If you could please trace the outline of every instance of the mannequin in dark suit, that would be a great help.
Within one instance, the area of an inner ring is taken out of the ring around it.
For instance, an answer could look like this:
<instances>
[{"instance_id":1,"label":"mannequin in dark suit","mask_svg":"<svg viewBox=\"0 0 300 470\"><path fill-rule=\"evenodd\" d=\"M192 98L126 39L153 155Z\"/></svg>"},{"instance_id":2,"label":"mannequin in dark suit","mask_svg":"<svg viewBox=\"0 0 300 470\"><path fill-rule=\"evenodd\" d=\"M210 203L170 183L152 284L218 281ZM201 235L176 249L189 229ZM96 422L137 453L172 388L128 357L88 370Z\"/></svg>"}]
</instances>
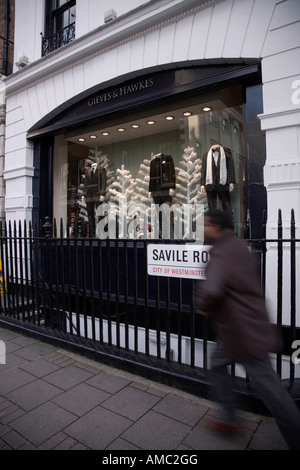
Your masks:
<instances>
[{"instance_id":1,"label":"mannequin in dark suit","mask_svg":"<svg viewBox=\"0 0 300 470\"><path fill-rule=\"evenodd\" d=\"M206 154L204 154L202 162L202 171L200 184L202 194L206 191L209 209L217 209L217 198L219 198L223 210L228 212L231 216L231 211L230 192L234 190L235 178L234 165L230 149L221 147L220 145L213 145Z\"/></svg>"},{"instance_id":2,"label":"mannequin in dark suit","mask_svg":"<svg viewBox=\"0 0 300 470\"><path fill-rule=\"evenodd\" d=\"M150 194L154 201L155 205L160 206L165 203L171 206L172 198L171 192L175 189L175 169L173 160L171 156L160 153L153 157L150 163L150 173L149 190ZM163 221L161 211L159 214L160 219L159 222L159 236L163 235L162 223ZM171 213L171 227L173 227L173 213Z\"/></svg>"},{"instance_id":3,"label":"mannequin in dark suit","mask_svg":"<svg viewBox=\"0 0 300 470\"><path fill-rule=\"evenodd\" d=\"M96 163L92 162L91 160L87 159L86 161L84 175L85 175L84 182L85 201L87 205L87 209L90 227L92 236L96 235L95 234L95 215L97 207L99 206L101 202L100 198L106 194L106 172L105 168Z\"/></svg>"}]
</instances>

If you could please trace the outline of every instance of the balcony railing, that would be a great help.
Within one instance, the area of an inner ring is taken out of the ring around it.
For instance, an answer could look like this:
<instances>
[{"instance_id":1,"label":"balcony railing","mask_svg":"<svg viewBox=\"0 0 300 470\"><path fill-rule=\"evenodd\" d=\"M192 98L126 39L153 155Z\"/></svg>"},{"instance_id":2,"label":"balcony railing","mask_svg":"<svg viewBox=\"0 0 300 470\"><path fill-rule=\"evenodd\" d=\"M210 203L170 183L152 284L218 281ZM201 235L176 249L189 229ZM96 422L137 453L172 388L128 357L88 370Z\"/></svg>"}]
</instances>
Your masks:
<instances>
[{"instance_id":1,"label":"balcony railing","mask_svg":"<svg viewBox=\"0 0 300 470\"><path fill-rule=\"evenodd\" d=\"M42 37L42 57L43 57L69 43L75 40L75 22L58 31L52 35L48 37Z\"/></svg>"},{"instance_id":2,"label":"balcony railing","mask_svg":"<svg viewBox=\"0 0 300 470\"><path fill-rule=\"evenodd\" d=\"M13 63L14 47L14 43L10 40L0 35L0 75L3 75L7 76L11 74L13 70Z\"/></svg>"}]
</instances>

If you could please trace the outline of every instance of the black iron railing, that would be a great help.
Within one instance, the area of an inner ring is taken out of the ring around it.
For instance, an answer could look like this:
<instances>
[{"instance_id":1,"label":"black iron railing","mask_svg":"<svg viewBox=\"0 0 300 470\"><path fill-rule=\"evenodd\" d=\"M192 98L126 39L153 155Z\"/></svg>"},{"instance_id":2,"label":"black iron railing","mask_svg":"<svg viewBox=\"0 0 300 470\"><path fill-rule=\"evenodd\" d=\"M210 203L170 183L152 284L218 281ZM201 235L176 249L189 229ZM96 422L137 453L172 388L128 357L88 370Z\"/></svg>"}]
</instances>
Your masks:
<instances>
[{"instance_id":1,"label":"black iron railing","mask_svg":"<svg viewBox=\"0 0 300 470\"><path fill-rule=\"evenodd\" d=\"M75 22L49 36L47 37L42 37L42 57L43 57L69 43L75 40Z\"/></svg>"},{"instance_id":2,"label":"black iron railing","mask_svg":"<svg viewBox=\"0 0 300 470\"><path fill-rule=\"evenodd\" d=\"M214 335L208 320L195 312L193 302L194 280L147 275L147 244L156 241L142 240L106 240L82 238L78 235L72 238L64 238L65 231L62 222L58 228L48 218L42 227L18 223L0 226L1 293L0 298L0 323L12 325L28 331L101 356L101 360L114 362L119 365L148 374L153 373L156 379L164 375L171 382L184 381L186 388L200 393L201 386L206 387L209 350L214 340ZM262 288L264 292L268 267L268 256L276 257L276 322L283 335L285 349L273 359L278 372L291 388L299 384L299 366L292 360L293 346L300 337L300 324L296 320L296 286L297 280L296 253L300 240L295 238L295 224L293 210L289 235L284 239L280 212L279 213L277 238L248 240L260 260ZM240 386L246 394L251 394L251 385L246 377L237 377ZM295 398L300 399L299 389L295 388ZM289 280L284 279L288 272Z\"/></svg>"},{"instance_id":3,"label":"black iron railing","mask_svg":"<svg viewBox=\"0 0 300 470\"><path fill-rule=\"evenodd\" d=\"M0 35L0 74L7 76L11 74L13 70L13 61L14 45L13 41L10 40Z\"/></svg>"}]
</instances>

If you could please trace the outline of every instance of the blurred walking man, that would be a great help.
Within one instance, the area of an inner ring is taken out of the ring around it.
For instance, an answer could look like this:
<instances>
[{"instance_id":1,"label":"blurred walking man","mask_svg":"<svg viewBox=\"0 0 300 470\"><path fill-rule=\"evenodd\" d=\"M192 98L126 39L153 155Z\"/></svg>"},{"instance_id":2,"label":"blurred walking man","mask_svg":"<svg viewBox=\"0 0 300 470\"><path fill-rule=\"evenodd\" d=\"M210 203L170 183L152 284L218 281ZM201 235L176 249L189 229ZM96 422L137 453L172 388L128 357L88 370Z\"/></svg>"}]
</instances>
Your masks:
<instances>
[{"instance_id":1,"label":"blurred walking man","mask_svg":"<svg viewBox=\"0 0 300 470\"><path fill-rule=\"evenodd\" d=\"M292 398L282 385L280 380L270 363L269 353L278 350L280 342L272 326L269 322L264 300L261 294L256 262L245 242L234 235L225 212L210 209L205 215L204 235L206 242L212 246L210 253L210 261L207 268L206 280L197 282L195 299L198 312L210 315L217 338L217 346L212 356L211 375L215 394L214 398L221 404L224 411L224 422L215 423L214 428L226 432L234 432L238 429L235 416L235 404L231 388L232 384L226 367L233 362L240 363L245 369L254 387L275 419L280 430L290 449L300 450L300 413Z\"/></svg>"}]
</instances>

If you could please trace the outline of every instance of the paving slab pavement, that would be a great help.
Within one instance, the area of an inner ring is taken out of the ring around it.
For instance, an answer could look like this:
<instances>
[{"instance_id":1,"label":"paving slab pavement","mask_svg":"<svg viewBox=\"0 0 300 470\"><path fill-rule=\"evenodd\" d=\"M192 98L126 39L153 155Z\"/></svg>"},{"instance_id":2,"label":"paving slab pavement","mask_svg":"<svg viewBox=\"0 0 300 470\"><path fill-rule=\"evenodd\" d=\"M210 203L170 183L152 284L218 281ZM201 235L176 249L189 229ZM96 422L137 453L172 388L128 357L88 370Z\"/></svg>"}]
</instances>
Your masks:
<instances>
[{"instance_id":1,"label":"paving slab pavement","mask_svg":"<svg viewBox=\"0 0 300 470\"><path fill-rule=\"evenodd\" d=\"M110 459L121 451L156 451L170 451L192 455L204 450L288 450L273 418L241 411L241 425L243 432L238 435L225 434L214 431L207 426L209 419L218 415L218 408L214 403L179 390L111 367L35 338L23 335L15 331L0 327L0 339L5 345L5 364L0 363L0 450L99 450L109 452Z\"/></svg>"}]
</instances>

